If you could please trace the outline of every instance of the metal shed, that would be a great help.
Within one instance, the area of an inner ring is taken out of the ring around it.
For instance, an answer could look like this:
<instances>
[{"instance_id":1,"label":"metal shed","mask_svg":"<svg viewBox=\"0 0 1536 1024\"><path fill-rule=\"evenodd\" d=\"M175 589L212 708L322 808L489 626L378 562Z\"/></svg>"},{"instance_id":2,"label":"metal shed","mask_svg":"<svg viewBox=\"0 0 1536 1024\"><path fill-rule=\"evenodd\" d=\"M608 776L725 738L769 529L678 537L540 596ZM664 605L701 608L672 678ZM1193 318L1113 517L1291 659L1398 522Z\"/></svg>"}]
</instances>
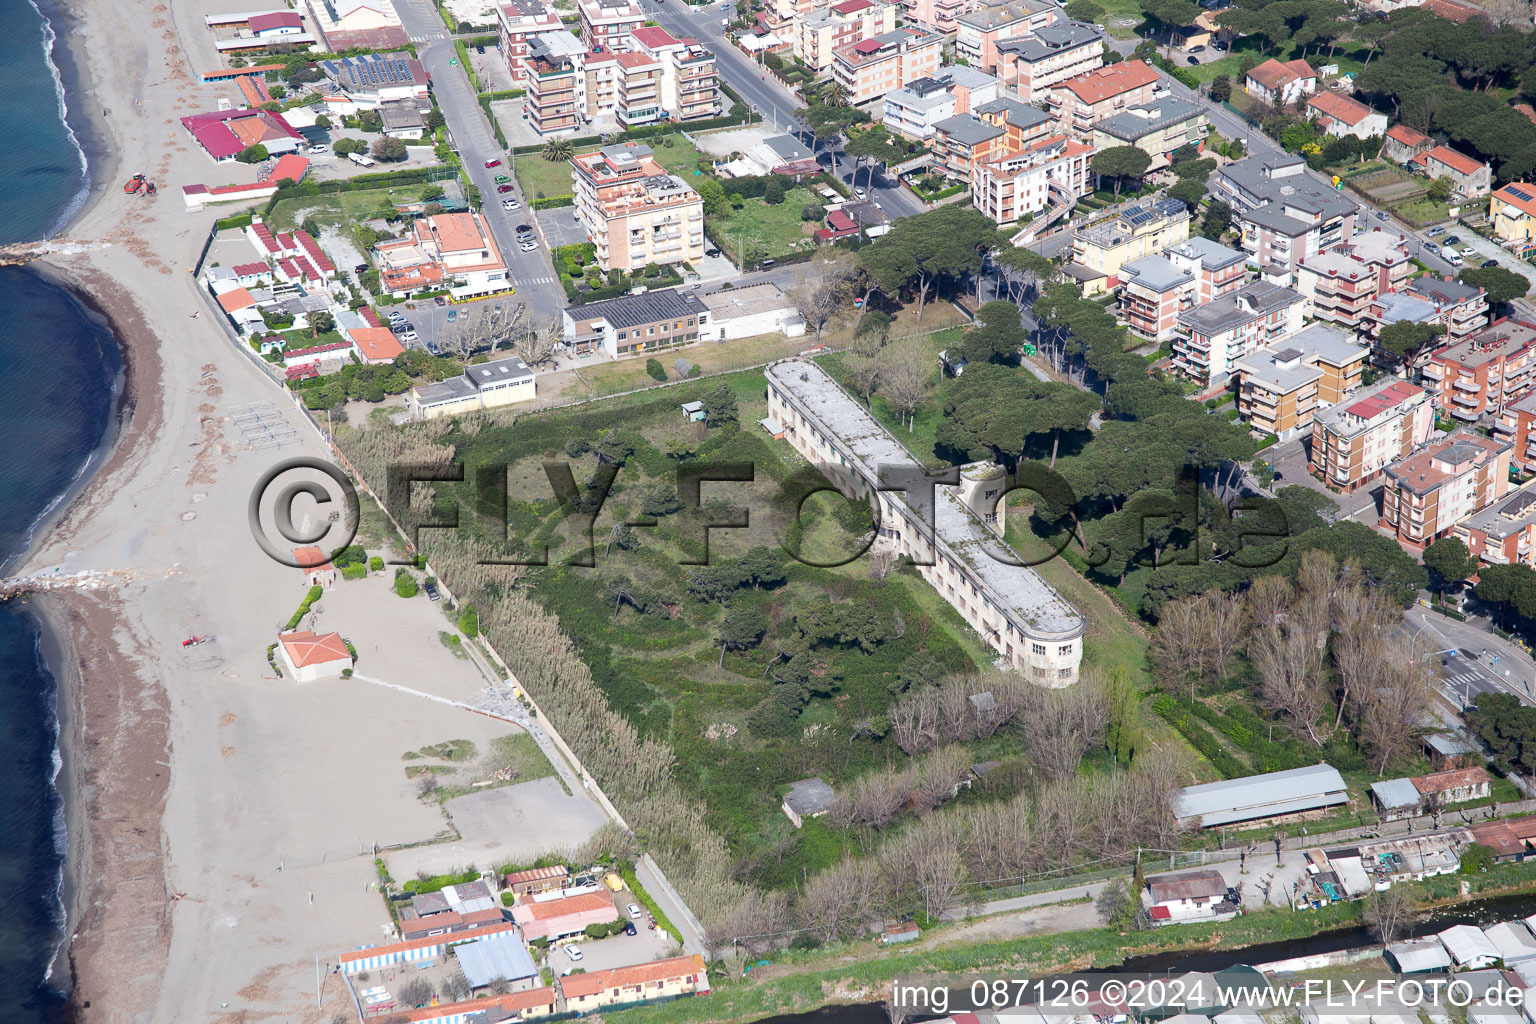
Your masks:
<instances>
[{"instance_id":1,"label":"metal shed","mask_svg":"<svg viewBox=\"0 0 1536 1024\"><path fill-rule=\"evenodd\" d=\"M1348 801L1347 787L1338 771L1326 763L1313 766L1187 787L1176 792L1173 799L1174 810L1181 823L1208 827L1282 816L1344 804Z\"/></svg>"},{"instance_id":2,"label":"metal shed","mask_svg":"<svg viewBox=\"0 0 1536 1024\"><path fill-rule=\"evenodd\" d=\"M1489 966L1500 958L1499 950L1480 928L1469 925L1457 925L1443 931L1437 935L1459 968L1476 968Z\"/></svg>"},{"instance_id":3,"label":"metal shed","mask_svg":"<svg viewBox=\"0 0 1536 1024\"><path fill-rule=\"evenodd\" d=\"M539 973L521 940L515 932L509 931L454 946L452 950L471 989L478 989L500 981L516 982L521 979L536 977Z\"/></svg>"},{"instance_id":4,"label":"metal shed","mask_svg":"<svg viewBox=\"0 0 1536 1024\"><path fill-rule=\"evenodd\" d=\"M1526 925L1520 922L1502 922L1484 929L1485 934L1498 950L1501 958L1507 966L1519 961L1536 958L1536 939Z\"/></svg>"}]
</instances>

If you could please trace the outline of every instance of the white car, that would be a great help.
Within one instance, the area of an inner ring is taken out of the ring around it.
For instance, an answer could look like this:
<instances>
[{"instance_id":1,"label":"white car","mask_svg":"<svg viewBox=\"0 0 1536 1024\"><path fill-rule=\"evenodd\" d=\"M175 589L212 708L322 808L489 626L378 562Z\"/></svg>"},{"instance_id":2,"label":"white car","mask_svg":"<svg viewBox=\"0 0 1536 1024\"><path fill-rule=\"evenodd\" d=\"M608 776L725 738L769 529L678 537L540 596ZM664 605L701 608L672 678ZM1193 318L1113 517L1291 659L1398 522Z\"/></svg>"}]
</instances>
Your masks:
<instances>
[{"instance_id":1,"label":"white car","mask_svg":"<svg viewBox=\"0 0 1536 1024\"><path fill-rule=\"evenodd\" d=\"M864 188L856 187L852 190L856 199L863 200L868 196Z\"/></svg>"},{"instance_id":2,"label":"white car","mask_svg":"<svg viewBox=\"0 0 1536 1024\"><path fill-rule=\"evenodd\" d=\"M1473 258L1478 256L1479 252L1472 247L1468 246L1461 249L1461 255L1465 258Z\"/></svg>"},{"instance_id":3,"label":"white car","mask_svg":"<svg viewBox=\"0 0 1536 1024\"><path fill-rule=\"evenodd\" d=\"M502 205L504 210L513 211L520 209L521 205L517 200L509 198L503 200Z\"/></svg>"},{"instance_id":4,"label":"white car","mask_svg":"<svg viewBox=\"0 0 1536 1024\"><path fill-rule=\"evenodd\" d=\"M528 252L533 252L537 250L537 243L531 239L529 239L520 244L520 251L527 253Z\"/></svg>"},{"instance_id":5,"label":"white car","mask_svg":"<svg viewBox=\"0 0 1536 1024\"><path fill-rule=\"evenodd\" d=\"M566 954L571 961L580 962L583 958L583 954L580 948L576 945L572 944L565 947Z\"/></svg>"},{"instance_id":6,"label":"white car","mask_svg":"<svg viewBox=\"0 0 1536 1024\"><path fill-rule=\"evenodd\" d=\"M637 904L631 902L626 909L631 919L639 919L642 915L642 908Z\"/></svg>"},{"instance_id":7,"label":"white car","mask_svg":"<svg viewBox=\"0 0 1536 1024\"><path fill-rule=\"evenodd\" d=\"M1446 262L1455 267L1461 266L1464 262L1463 258L1458 254L1453 251L1448 251L1442 255Z\"/></svg>"}]
</instances>

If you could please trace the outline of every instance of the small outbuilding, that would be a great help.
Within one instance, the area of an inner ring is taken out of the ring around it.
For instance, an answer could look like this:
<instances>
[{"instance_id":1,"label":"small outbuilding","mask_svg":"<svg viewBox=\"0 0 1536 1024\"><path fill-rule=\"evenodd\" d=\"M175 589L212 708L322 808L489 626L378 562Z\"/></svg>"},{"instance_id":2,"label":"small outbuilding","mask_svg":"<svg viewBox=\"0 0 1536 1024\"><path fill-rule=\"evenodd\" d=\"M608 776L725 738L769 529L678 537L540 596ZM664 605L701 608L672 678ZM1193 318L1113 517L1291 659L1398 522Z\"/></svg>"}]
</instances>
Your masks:
<instances>
[{"instance_id":1,"label":"small outbuilding","mask_svg":"<svg viewBox=\"0 0 1536 1024\"><path fill-rule=\"evenodd\" d=\"M1411 780L1407 777L1373 782L1370 787L1371 798L1382 818L1388 820L1417 816L1422 811L1422 796Z\"/></svg>"},{"instance_id":2,"label":"small outbuilding","mask_svg":"<svg viewBox=\"0 0 1536 1024\"><path fill-rule=\"evenodd\" d=\"M338 675L352 667L352 656L340 634L335 632L317 634L310 631L297 631L280 634L277 653L283 667L297 682L309 682Z\"/></svg>"},{"instance_id":3,"label":"small outbuilding","mask_svg":"<svg viewBox=\"0 0 1536 1024\"><path fill-rule=\"evenodd\" d=\"M1438 936L1458 968L1473 969L1490 966L1501 958L1499 950L1481 929L1470 925L1457 925L1440 932Z\"/></svg>"},{"instance_id":4,"label":"small outbuilding","mask_svg":"<svg viewBox=\"0 0 1536 1024\"><path fill-rule=\"evenodd\" d=\"M705 420L706 416L705 410L702 402L698 401L692 401L681 404L681 410L684 415L686 420L690 422L701 422Z\"/></svg>"},{"instance_id":5,"label":"small outbuilding","mask_svg":"<svg viewBox=\"0 0 1536 1024\"><path fill-rule=\"evenodd\" d=\"M819 777L813 777L793 783L784 797L781 805L784 812L796 828L801 828L805 818L816 817L826 813L835 799L835 794L831 786Z\"/></svg>"},{"instance_id":6,"label":"small outbuilding","mask_svg":"<svg viewBox=\"0 0 1536 1024\"><path fill-rule=\"evenodd\" d=\"M1452 961L1445 947L1437 937L1424 938L1393 943L1386 946L1386 954L1397 966L1399 972L1406 974L1449 970Z\"/></svg>"},{"instance_id":7,"label":"small outbuilding","mask_svg":"<svg viewBox=\"0 0 1536 1024\"><path fill-rule=\"evenodd\" d=\"M1507 965L1536 958L1536 938L1525 924L1518 922L1501 922L1484 929L1485 934L1498 950L1502 960Z\"/></svg>"}]
</instances>

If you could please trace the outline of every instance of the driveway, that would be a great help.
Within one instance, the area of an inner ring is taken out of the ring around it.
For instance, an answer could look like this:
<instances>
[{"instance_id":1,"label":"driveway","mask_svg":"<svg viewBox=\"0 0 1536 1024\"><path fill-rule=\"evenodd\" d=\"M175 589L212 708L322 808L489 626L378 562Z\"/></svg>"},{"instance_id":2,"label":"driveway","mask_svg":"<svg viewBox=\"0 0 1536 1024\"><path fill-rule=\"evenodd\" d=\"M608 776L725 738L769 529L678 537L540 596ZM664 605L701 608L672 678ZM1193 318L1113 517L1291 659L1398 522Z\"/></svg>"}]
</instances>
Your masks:
<instances>
[{"instance_id":1,"label":"driveway","mask_svg":"<svg viewBox=\"0 0 1536 1024\"><path fill-rule=\"evenodd\" d=\"M662 929L649 930L643 919L637 923L637 934L633 936L621 934L600 940L577 940L576 944L582 952L582 961L572 962L563 949L549 952L550 968L561 974L573 968L578 968L590 973L635 965L665 958L674 940Z\"/></svg>"},{"instance_id":2,"label":"driveway","mask_svg":"<svg viewBox=\"0 0 1536 1024\"><path fill-rule=\"evenodd\" d=\"M546 242L552 249L567 245L584 243L588 240L584 227L577 221L574 206L536 211L538 226Z\"/></svg>"},{"instance_id":3,"label":"driveway","mask_svg":"<svg viewBox=\"0 0 1536 1024\"><path fill-rule=\"evenodd\" d=\"M1518 258L1492 241L1474 233L1463 227L1450 228L1435 241L1442 241L1446 235L1452 235L1458 238L1457 250L1461 251L1468 247L1473 248L1479 254L1475 257L1465 257L1466 261L1464 269L1478 266L1488 259L1496 259L1501 267L1520 274L1536 287L1536 267Z\"/></svg>"},{"instance_id":4,"label":"driveway","mask_svg":"<svg viewBox=\"0 0 1536 1024\"><path fill-rule=\"evenodd\" d=\"M1360 489L1351 494L1338 493L1331 490L1313 476L1308 469L1307 451L1303 438L1298 437L1270 446L1256 457L1267 460L1276 471L1277 476L1271 489L1292 485L1304 486L1325 495L1338 506L1336 519L1350 519L1368 526L1374 525L1379 512L1377 497L1380 485Z\"/></svg>"}]
</instances>

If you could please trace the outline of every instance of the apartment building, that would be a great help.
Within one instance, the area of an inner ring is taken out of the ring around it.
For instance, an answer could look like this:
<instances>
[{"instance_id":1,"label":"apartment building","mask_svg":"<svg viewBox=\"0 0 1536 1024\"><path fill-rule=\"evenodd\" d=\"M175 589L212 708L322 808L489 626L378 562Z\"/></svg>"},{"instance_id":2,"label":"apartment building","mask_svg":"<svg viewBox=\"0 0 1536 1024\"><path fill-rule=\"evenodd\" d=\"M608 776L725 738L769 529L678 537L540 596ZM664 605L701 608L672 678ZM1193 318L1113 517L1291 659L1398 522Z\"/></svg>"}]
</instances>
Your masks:
<instances>
[{"instance_id":1,"label":"apartment building","mask_svg":"<svg viewBox=\"0 0 1536 1024\"><path fill-rule=\"evenodd\" d=\"M580 29L579 38L586 51L623 49L625 42L633 31L644 24L646 16L638 0L577 0Z\"/></svg>"},{"instance_id":2,"label":"apartment building","mask_svg":"<svg viewBox=\"0 0 1536 1024\"><path fill-rule=\"evenodd\" d=\"M652 264L669 265L702 260L705 245L702 200L682 178L669 173L654 159L650 147L634 143L609 146L572 159L576 217L596 247L596 257L600 268L630 271Z\"/></svg>"},{"instance_id":3,"label":"apartment building","mask_svg":"<svg viewBox=\"0 0 1536 1024\"><path fill-rule=\"evenodd\" d=\"M1282 441L1311 432L1315 412L1335 405L1360 386L1369 350L1338 329L1316 323L1268 347L1262 348L1233 361L1233 374L1237 378L1236 403L1239 416L1257 435L1274 435Z\"/></svg>"},{"instance_id":4,"label":"apartment building","mask_svg":"<svg viewBox=\"0 0 1536 1024\"><path fill-rule=\"evenodd\" d=\"M661 64L661 105L672 122L683 123L720 116L723 110L715 54L691 37L678 39L659 27L649 26L636 30L631 35L630 46L633 52L648 56Z\"/></svg>"},{"instance_id":5,"label":"apartment building","mask_svg":"<svg viewBox=\"0 0 1536 1024\"><path fill-rule=\"evenodd\" d=\"M1164 341L1174 337L1178 313L1197 305L1204 304L1239 288L1247 281L1246 254L1205 238L1197 236L1166 249L1160 254L1125 263L1119 273L1121 287L1119 313L1132 333L1149 340Z\"/></svg>"},{"instance_id":6,"label":"apartment building","mask_svg":"<svg viewBox=\"0 0 1536 1024\"><path fill-rule=\"evenodd\" d=\"M994 72L998 64L997 45L1011 39L1027 37L1055 23L1059 16L1059 8L1043 0L1006 0L998 3L983 3L971 11L956 18L955 54L957 58L984 71Z\"/></svg>"},{"instance_id":7,"label":"apartment building","mask_svg":"<svg viewBox=\"0 0 1536 1024\"><path fill-rule=\"evenodd\" d=\"M1025 35L995 43L996 73L1003 84L1025 102L1044 102L1047 91L1066 80L1103 67L1104 37L1098 29L1085 23L1063 20Z\"/></svg>"},{"instance_id":8,"label":"apartment building","mask_svg":"<svg viewBox=\"0 0 1536 1024\"><path fill-rule=\"evenodd\" d=\"M997 78L969 67L955 65L944 68L933 78L921 78L885 96L882 123L893 133L912 139L927 139L932 137L936 123L955 116L968 114L977 107L999 98L999 84Z\"/></svg>"},{"instance_id":9,"label":"apartment building","mask_svg":"<svg viewBox=\"0 0 1536 1024\"><path fill-rule=\"evenodd\" d=\"M1336 92L1325 90L1308 98L1306 105L1307 111L1315 122L1324 128L1326 134L1335 137L1353 136L1362 139L1384 136L1387 130L1388 120L1387 116L1351 98Z\"/></svg>"},{"instance_id":10,"label":"apartment building","mask_svg":"<svg viewBox=\"0 0 1536 1024\"><path fill-rule=\"evenodd\" d=\"M843 1L799 17L795 25L794 54L819 74L831 67L835 49L894 31L897 26L898 5L870 0L841 0Z\"/></svg>"},{"instance_id":11,"label":"apartment building","mask_svg":"<svg viewBox=\"0 0 1536 1024\"><path fill-rule=\"evenodd\" d=\"M1380 475L1388 465L1409 455L1415 447L1429 441L1435 420L1429 391L1395 377L1381 382L1349 401L1315 413L1309 457L1310 468L1335 490L1352 491Z\"/></svg>"},{"instance_id":12,"label":"apartment building","mask_svg":"<svg viewBox=\"0 0 1536 1024\"><path fill-rule=\"evenodd\" d=\"M920 78L932 77L939 71L942 55L943 37L923 29L906 27L863 40L835 50L832 68L834 80L845 90L851 104L856 106L878 99Z\"/></svg>"},{"instance_id":13,"label":"apartment building","mask_svg":"<svg viewBox=\"0 0 1536 1024\"><path fill-rule=\"evenodd\" d=\"M1292 103L1304 96L1314 93L1317 88L1317 75L1307 62L1299 58L1284 63L1272 58L1248 71L1245 82L1246 92L1267 104L1278 106Z\"/></svg>"},{"instance_id":14,"label":"apartment building","mask_svg":"<svg viewBox=\"0 0 1536 1024\"><path fill-rule=\"evenodd\" d=\"M1521 564L1536 566L1536 484L1527 484L1509 495L1502 501L1464 518L1453 527L1451 533L1463 541L1471 554L1485 564Z\"/></svg>"},{"instance_id":15,"label":"apartment building","mask_svg":"<svg viewBox=\"0 0 1536 1024\"><path fill-rule=\"evenodd\" d=\"M1351 242L1323 252L1310 254L1298 262L1296 269L1297 288L1307 300L1307 315L1367 332L1371 329L1371 309L1380 294L1402 289L1408 284L1414 269L1405 240L1394 232L1371 231L1354 237Z\"/></svg>"},{"instance_id":16,"label":"apartment building","mask_svg":"<svg viewBox=\"0 0 1536 1024\"><path fill-rule=\"evenodd\" d=\"M585 104L578 99L578 87L585 84L582 57L584 52L579 42L567 32L552 32L532 37L528 44L524 63L525 109L531 127L541 135L576 129L585 118Z\"/></svg>"},{"instance_id":17,"label":"apartment building","mask_svg":"<svg viewBox=\"0 0 1536 1024\"><path fill-rule=\"evenodd\" d=\"M1180 200L1162 199L1127 207L1079 229L1073 239L1072 264L1091 272L1084 286L1085 295L1119 287L1121 270L1127 264L1153 255L1189 239L1189 215L1186 205Z\"/></svg>"},{"instance_id":18,"label":"apartment building","mask_svg":"<svg viewBox=\"0 0 1536 1024\"><path fill-rule=\"evenodd\" d=\"M1386 467L1380 527L1392 530L1401 545L1419 550L1451 532L1458 521L1502 499L1508 491L1511 444L1501 440L1483 437L1468 430L1459 430Z\"/></svg>"},{"instance_id":19,"label":"apartment building","mask_svg":"<svg viewBox=\"0 0 1536 1024\"><path fill-rule=\"evenodd\" d=\"M399 299L417 290L447 286L456 299L504 291L511 286L506 265L483 217L477 213L444 213L416 218L405 238L377 243L374 248L382 288Z\"/></svg>"},{"instance_id":20,"label":"apartment building","mask_svg":"<svg viewBox=\"0 0 1536 1024\"><path fill-rule=\"evenodd\" d=\"M613 358L696 344L709 323L709 310L694 293L671 289L663 289L628 295L566 308L562 315L562 337L580 355L601 349Z\"/></svg>"},{"instance_id":21,"label":"apartment building","mask_svg":"<svg viewBox=\"0 0 1536 1024\"><path fill-rule=\"evenodd\" d=\"M1068 78L1045 90L1047 109L1058 123L1058 130L1074 138L1090 141L1095 124L1135 106L1151 103L1167 91L1152 68L1144 61L1133 60L1109 65Z\"/></svg>"},{"instance_id":22,"label":"apartment building","mask_svg":"<svg viewBox=\"0 0 1536 1024\"><path fill-rule=\"evenodd\" d=\"M1001 97L975 108L970 114L960 114L935 122L932 139L933 165L951 177L970 182L972 168L976 162L1004 152L1021 149L1052 134L1052 119L1042 111L1007 97Z\"/></svg>"},{"instance_id":23,"label":"apartment building","mask_svg":"<svg viewBox=\"0 0 1536 1024\"><path fill-rule=\"evenodd\" d=\"M1513 182L1492 193L1490 198L1489 219L1496 238L1504 242L1529 243L1536 241L1536 185L1523 182Z\"/></svg>"},{"instance_id":24,"label":"apartment building","mask_svg":"<svg viewBox=\"0 0 1536 1024\"><path fill-rule=\"evenodd\" d=\"M1188 145L1201 149L1208 129L1208 120L1203 107L1191 102L1164 97L1151 103L1134 106L1094 124L1092 142L1095 149L1104 149L1120 146L1133 146L1147 153L1151 160L1150 169L1155 170L1172 165L1172 153Z\"/></svg>"},{"instance_id":25,"label":"apartment building","mask_svg":"<svg viewBox=\"0 0 1536 1024\"><path fill-rule=\"evenodd\" d=\"M999 225L1013 224L1054 204L1074 205L1076 200L1092 191L1092 176L1089 164L1094 151L1091 146L1059 135L1053 135L975 162L972 167L971 181L973 205Z\"/></svg>"},{"instance_id":26,"label":"apartment building","mask_svg":"<svg viewBox=\"0 0 1536 1024\"><path fill-rule=\"evenodd\" d=\"M1204 386L1224 381L1232 371L1234 361L1301 330L1303 299L1297 291L1264 281L1254 281L1211 302L1185 310L1176 319L1172 366Z\"/></svg>"},{"instance_id":27,"label":"apartment building","mask_svg":"<svg viewBox=\"0 0 1536 1024\"><path fill-rule=\"evenodd\" d=\"M1494 433L1511 441L1513 446L1511 464L1524 473L1536 472L1536 391L1529 391L1525 396L1505 405L1493 425Z\"/></svg>"},{"instance_id":28,"label":"apartment building","mask_svg":"<svg viewBox=\"0 0 1536 1024\"><path fill-rule=\"evenodd\" d=\"M585 52L574 58L577 66L577 103L583 117L589 121L610 113L625 128L668 121L680 123L718 116L720 109L719 90L714 55L692 38L679 40L657 26L636 29L625 43L627 50Z\"/></svg>"},{"instance_id":29,"label":"apartment building","mask_svg":"<svg viewBox=\"0 0 1536 1024\"><path fill-rule=\"evenodd\" d=\"M497 4L497 25L501 56L514 83L521 85L527 78L526 64L529 45L533 38L543 33L563 31L558 12L545 0L503 0Z\"/></svg>"},{"instance_id":30,"label":"apartment building","mask_svg":"<svg viewBox=\"0 0 1536 1024\"><path fill-rule=\"evenodd\" d=\"M961 468L959 485L935 487L932 517L919 517L902 491L880 490L881 467L917 466L916 460L857 400L848 394L815 362L788 359L767 367L768 417L763 426L784 438L850 500L869 499L880 520L875 544L912 558L920 573L1012 668L1040 687L1063 687L1077 682L1085 621L1079 612L1029 568L993 555L1004 509L999 502L1006 480L999 466L982 464Z\"/></svg>"},{"instance_id":31,"label":"apartment building","mask_svg":"<svg viewBox=\"0 0 1536 1024\"><path fill-rule=\"evenodd\" d=\"M1466 199L1489 195L1491 186L1491 171L1489 166L1444 145L1437 145L1413 157L1409 163L1411 167L1433 178L1447 177L1454 183L1456 193Z\"/></svg>"},{"instance_id":32,"label":"apartment building","mask_svg":"<svg viewBox=\"0 0 1536 1024\"><path fill-rule=\"evenodd\" d=\"M1447 326L1447 341L1463 341L1489 324L1489 309L1485 289L1459 281L1426 274L1413 279L1402 289L1405 294L1422 300L1433 305L1436 321Z\"/></svg>"},{"instance_id":33,"label":"apartment building","mask_svg":"<svg viewBox=\"0 0 1536 1024\"><path fill-rule=\"evenodd\" d=\"M1529 393L1536 373L1536 327L1520 321L1504 320L1476 333L1466 340L1450 344L1431 353L1421 372L1425 385L1431 389L1436 407L1462 422L1471 423L1490 413L1496 414Z\"/></svg>"},{"instance_id":34,"label":"apartment building","mask_svg":"<svg viewBox=\"0 0 1536 1024\"><path fill-rule=\"evenodd\" d=\"M1242 231L1242 247L1257 257L1259 263L1280 273L1294 273L1297 264L1307 256L1350 240L1355 227L1357 204L1306 173L1305 159L1288 155L1272 156L1255 155L1225 166L1217 172L1214 195L1231 203L1236 213L1234 221Z\"/></svg>"}]
</instances>

